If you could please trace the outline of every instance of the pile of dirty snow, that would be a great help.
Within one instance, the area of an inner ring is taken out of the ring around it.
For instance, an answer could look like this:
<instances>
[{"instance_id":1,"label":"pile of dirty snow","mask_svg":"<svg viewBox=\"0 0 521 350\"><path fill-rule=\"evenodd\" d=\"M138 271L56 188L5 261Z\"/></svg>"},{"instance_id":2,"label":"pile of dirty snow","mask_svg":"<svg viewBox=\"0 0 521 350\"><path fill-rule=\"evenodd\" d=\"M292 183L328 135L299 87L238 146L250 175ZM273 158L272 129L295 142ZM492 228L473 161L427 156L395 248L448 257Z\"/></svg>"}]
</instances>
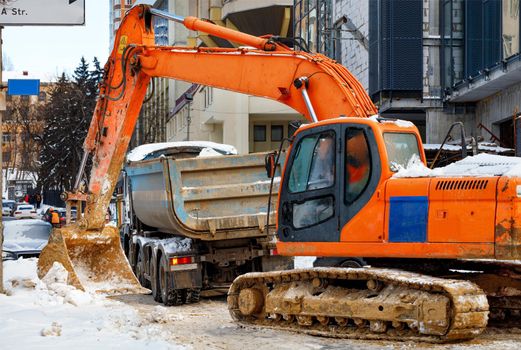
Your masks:
<instances>
[{"instance_id":1,"label":"pile of dirty snow","mask_svg":"<svg viewBox=\"0 0 521 350\"><path fill-rule=\"evenodd\" d=\"M155 324L161 320L161 315L150 315L158 321L143 319L130 305L108 299L101 295L86 293L66 284L68 272L57 262L41 281L36 274L37 258L4 261L4 286L7 294L0 294L0 313L1 317L0 336L2 343L14 348L25 349L68 349L72 348L93 349L112 349L116 348L133 349L152 348L157 349L185 349L182 346L157 339L167 339L166 335L159 334L162 330Z\"/></svg>"},{"instance_id":2,"label":"pile of dirty snow","mask_svg":"<svg viewBox=\"0 0 521 350\"><path fill-rule=\"evenodd\" d=\"M496 176L521 177L521 158L482 153L475 156L469 156L464 159L440 168L430 169L425 166L417 156L412 157L405 168L401 166L397 173L392 177L397 178L424 177L441 177Z\"/></svg>"}]
</instances>

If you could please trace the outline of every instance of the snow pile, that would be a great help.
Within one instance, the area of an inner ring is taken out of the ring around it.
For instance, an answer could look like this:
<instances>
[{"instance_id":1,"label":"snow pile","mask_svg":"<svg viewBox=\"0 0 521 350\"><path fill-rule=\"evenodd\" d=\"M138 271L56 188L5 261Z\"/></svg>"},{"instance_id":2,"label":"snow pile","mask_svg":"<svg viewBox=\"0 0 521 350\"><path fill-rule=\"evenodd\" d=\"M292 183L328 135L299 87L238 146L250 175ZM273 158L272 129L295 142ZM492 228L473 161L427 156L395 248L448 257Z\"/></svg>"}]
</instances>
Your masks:
<instances>
[{"instance_id":1,"label":"snow pile","mask_svg":"<svg viewBox=\"0 0 521 350\"><path fill-rule=\"evenodd\" d=\"M91 295L75 288L75 287L68 285L67 286L68 272L61 263L55 262L52 267L43 278L42 281L47 287L50 295L56 296L58 300L63 300L64 303L69 303L76 306L91 304L92 300Z\"/></svg>"},{"instance_id":2,"label":"snow pile","mask_svg":"<svg viewBox=\"0 0 521 350\"><path fill-rule=\"evenodd\" d=\"M412 122L404 120L398 119L384 119L386 118L379 115L374 115L370 117L369 118L369 119L379 123L391 123L399 127L406 128L413 127L414 125Z\"/></svg>"},{"instance_id":3,"label":"snow pile","mask_svg":"<svg viewBox=\"0 0 521 350\"><path fill-rule=\"evenodd\" d=\"M500 147L494 143L488 142L479 142L477 147L479 151L486 152L493 152L497 154L505 153L514 151L513 149ZM444 144L443 150L448 151L461 151L461 145ZM435 151L439 150L442 144L423 144L424 150ZM473 145L467 144L467 150L471 150Z\"/></svg>"},{"instance_id":4,"label":"snow pile","mask_svg":"<svg viewBox=\"0 0 521 350\"><path fill-rule=\"evenodd\" d=\"M62 329L62 325L57 322L52 322L51 326L42 329L41 334L43 336L61 336Z\"/></svg>"},{"instance_id":5,"label":"snow pile","mask_svg":"<svg viewBox=\"0 0 521 350\"><path fill-rule=\"evenodd\" d=\"M397 178L424 177L458 177L481 176L498 176L521 177L521 158L496 155L483 153L475 156L471 156L459 161L440 168L430 169L426 167L417 159L411 159L406 168L402 168L392 177Z\"/></svg>"},{"instance_id":6,"label":"snow pile","mask_svg":"<svg viewBox=\"0 0 521 350\"><path fill-rule=\"evenodd\" d=\"M159 313L153 317L158 320L154 323L140 316L138 312L129 305L110 299L98 294L85 293L66 284L68 273L62 265L56 263L42 280L38 279L36 272L37 258L4 261L4 284L8 295L0 294L0 315L2 315L2 326L0 326L0 338L4 344L11 344L22 349L67 349L71 348L92 349L108 349L123 348L127 350L151 348L158 349L184 349L184 347L161 340L169 338L158 329L158 323L163 319L168 319Z\"/></svg>"},{"instance_id":7,"label":"snow pile","mask_svg":"<svg viewBox=\"0 0 521 350\"><path fill-rule=\"evenodd\" d=\"M394 164L398 170L397 174L396 172L393 177L397 178L412 177L426 177L431 176L432 170L426 167L421 160L417 154L414 154L408 162L406 167L404 167L399 164Z\"/></svg>"},{"instance_id":8,"label":"snow pile","mask_svg":"<svg viewBox=\"0 0 521 350\"><path fill-rule=\"evenodd\" d=\"M148 316L148 321L152 323L156 323L165 324L174 321L179 321L183 320L184 317L181 315L176 315L169 313L168 309L162 306L158 305L153 310Z\"/></svg>"},{"instance_id":9,"label":"snow pile","mask_svg":"<svg viewBox=\"0 0 521 350\"><path fill-rule=\"evenodd\" d=\"M313 266L313 264L316 259L316 257L314 256L296 256L294 259L294 266L296 269L303 268L312 268Z\"/></svg>"},{"instance_id":10,"label":"snow pile","mask_svg":"<svg viewBox=\"0 0 521 350\"><path fill-rule=\"evenodd\" d=\"M154 152L165 150L172 148L181 147L199 147L203 150L206 148L211 148L217 153L221 152L221 153L233 155L237 154L237 150L233 146L229 145L216 143L207 141L184 141L180 142L175 142L159 143L147 144L139 146L135 148L127 154L127 161L133 162L142 160L146 158L146 156Z\"/></svg>"},{"instance_id":11,"label":"snow pile","mask_svg":"<svg viewBox=\"0 0 521 350\"><path fill-rule=\"evenodd\" d=\"M209 147L204 147L206 148L203 148L197 157L200 158L213 157L218 156L222 156L222 154L218 152L214 149Z\"/></svg>"},{"instance_id":12,"label":"snow pile","mask_svg":"<svg viewBox=\"0 0 521 350\"><path fill-rule=\"evenodd\" d=\"M441 146L441 144L423 144L423 148L427 151L427 150L434 151L439 150ZM443 150L450 151L459 151L461 150L461 146L457 145L454 145L446 144L444 145L443 146Z\"/></svg>"}]
</instances>

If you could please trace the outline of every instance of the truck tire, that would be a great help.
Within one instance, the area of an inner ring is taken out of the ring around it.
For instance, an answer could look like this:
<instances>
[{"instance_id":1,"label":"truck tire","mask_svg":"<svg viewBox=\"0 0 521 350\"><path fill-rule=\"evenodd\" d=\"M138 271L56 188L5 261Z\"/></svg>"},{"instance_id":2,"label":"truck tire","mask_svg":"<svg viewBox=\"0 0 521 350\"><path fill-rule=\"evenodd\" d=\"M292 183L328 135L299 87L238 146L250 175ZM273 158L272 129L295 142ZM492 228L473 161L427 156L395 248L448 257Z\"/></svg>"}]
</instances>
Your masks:
<instances>
[{"instance_id":1,"label":"truck tire","mask_svg":"<svg viewBox=\"0 0 521 350\"><path fill-rule=\"evenodd\" d=\"M186 298L186 290L178 290L170 288L171 284L171 275L168 270L168 262L165 256L166 255L162 255L160 260L159 269L159 274L158 278L162 301L165 306L174 306L183 304Z\"/></svg>"},{"instance_id":2,"label":"truck tire","mask_svg":"<svg viewBox=\"0 0 521 350\"><path fill-rule=\"evenodd\" d=\"M141 285L146 288L151 288L151 284L149 280L146 279L145 274L145 263L146 265L143 248L139 250L135 269L135 273Z\"/></svg>"},{"instance_id":3,"label":"truck tire","mask_svg":"<svg viewBox=\"0 0 521 350\"><path fill-rule=\"evenodd\" d=\"M158 267L156 263L154 263L155 258L156 257L152 256L149 262L150 266L151 282L151 287L153 298L155 301L160 303L162 302L162 298L161 291L159 285Z\"/></svg>"}]
</instances>

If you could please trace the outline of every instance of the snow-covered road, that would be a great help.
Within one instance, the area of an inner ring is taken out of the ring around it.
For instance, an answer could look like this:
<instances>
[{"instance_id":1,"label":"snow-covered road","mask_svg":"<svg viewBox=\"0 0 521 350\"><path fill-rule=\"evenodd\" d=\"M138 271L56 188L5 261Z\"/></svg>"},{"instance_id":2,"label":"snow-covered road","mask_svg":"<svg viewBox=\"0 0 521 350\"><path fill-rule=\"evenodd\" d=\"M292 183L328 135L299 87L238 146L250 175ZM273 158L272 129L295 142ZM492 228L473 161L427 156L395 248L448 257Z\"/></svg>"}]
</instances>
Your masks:
<instances>
[{"instance_id":1,"label":"snow-covered road","mask_svg":"<svg viewBox=\"0 0 521 350\"><path fill-rule=\"evenodd\" d=\"M202 299L201 303L167 308L155 303L150 295L122 296L108 299L101 296L84 293L64 284L64 271L57 267L43 282L36 277L36 259L4 262L4 279L9 295L0 295L0 341L9 348L22 349L74 349L253 349L257 350L290 349L463 349L489 349L516 350L521 347L521 329L489 329L477 339L459 344L439 345L393 342L342 340L316 337L287 332L239 326L232 321L228 313L225 298ZM296 265L300 267L310 266L313 258L299 258Z\"/></svg>"}]
</instances>

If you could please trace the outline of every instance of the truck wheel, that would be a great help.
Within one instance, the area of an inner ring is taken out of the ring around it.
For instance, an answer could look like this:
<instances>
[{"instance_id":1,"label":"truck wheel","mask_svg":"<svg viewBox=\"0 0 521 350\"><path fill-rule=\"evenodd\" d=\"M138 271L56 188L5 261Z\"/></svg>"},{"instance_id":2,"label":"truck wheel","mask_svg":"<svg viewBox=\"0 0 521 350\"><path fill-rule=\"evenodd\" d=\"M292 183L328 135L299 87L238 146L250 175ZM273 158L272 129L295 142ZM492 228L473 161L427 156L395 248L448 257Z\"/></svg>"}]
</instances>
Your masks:
<instances>
[{"instance_id":1,"label":"truck wheel","mask_svg":"<svg viewBox=\"0 0 521 350\"><path fill-rule=\"evenodd\" d=\"M345 260L339 264L339 267L354 268L360 268L367 264L365 263L363 259L357 258L350 258L346 260Z\"/></svg>"},{"instance_id":2,"label":"truck wheel","mask_svg":"<svg viewBox=\"0 0 521 350\"><path fill-rule=\"evenodd\" d=\"M167 266L168 266L168 262L164 254L160 259L159 272L159 283L161 294L162 301L165 306L174 306L183 304L186 297L186 292L183 290L169 289L170 284L171 275L168 271Z\"/></svg>"},{"instance_id":3,"label":"truck wheel","mask_svg":"<svg viewBox=\"0 0 521 350\"><path fill-rule=\"evenodd\" d=\"M135 269L135 273L141 285L146 288L151 288L150 281L146 279L145 274L145 262L144 253L143 249L140 249L138 254L137 261Z\"/></svg>"},{"instance_id":4,"label":"truck wheel","mask_svg":"<svg viewBox=\"0 0 521 350\"><path fill-rule=\"evenodd\" d=\"M129 239L127 235L124 235L123 242L123 246L125 255L129 261L130 255L130 246Z\"/></svg>"},{"instance_id":5,"label":"truck wheel","mask_svg":"<svg viewBox=\"0 0 521 350\"><path fill-rule=\"evenodd\" d=\"M151 283L151 288L153 297L155 301L160 303L162 302L162 298L161 291L159 285L158 266L154 263L154 259L152 258L149 263L150 263Z\"/></svg>"},{"instance_id":6,"label":"truck wheel","mask_svg":"<svg viewBox=\"0 0 521 350\"><path fill-rule=\"evenodd\" d=\"M200 298L200 289L187 289L186 292L186 303L195 303L199 302Z\"/></svg>"}]
</instances>

